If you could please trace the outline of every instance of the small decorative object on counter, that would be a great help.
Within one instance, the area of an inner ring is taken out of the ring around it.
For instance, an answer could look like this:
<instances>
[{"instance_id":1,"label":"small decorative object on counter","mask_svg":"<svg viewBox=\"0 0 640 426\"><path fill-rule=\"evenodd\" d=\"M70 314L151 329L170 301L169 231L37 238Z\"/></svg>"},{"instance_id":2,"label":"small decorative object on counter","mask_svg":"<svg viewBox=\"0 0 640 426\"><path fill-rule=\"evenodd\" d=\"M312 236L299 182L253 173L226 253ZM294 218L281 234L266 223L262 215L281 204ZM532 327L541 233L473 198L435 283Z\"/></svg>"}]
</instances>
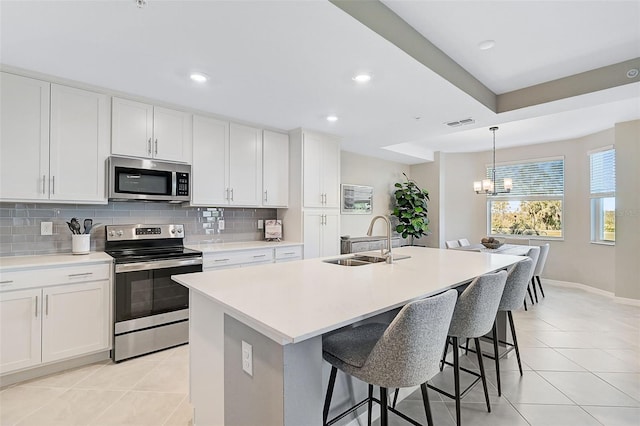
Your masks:
<instances>
[{"instance_id":1,"label":"small decorative object on counter","mask_svg":"<svg viewBox=\"0 0 640 426\"><path fill-rule=\"evenodd\" d=\"M92 219L84 219L81 232L81 225L77 218L73 217L69 222L66 222L72 234L72 254L88 254L90 251L90 233L93 228L98 225L98 223L94 224Z\"/></svg>"},{"instance_id":2,"label":"small decorative object on counter","mask_svg":"<svg viewBox=\"0 0 640 426\"><path fill-rule=\"evenodd\" d=\"M265 239L268 241L280 241L282 237L282 220L265 220Z\"/></svg>"},{"instance_id":3,"label":"small decorative object on counter","mask_svg":"<svg viewBox=\"0 0 640 426\"><path fill-rule=\"evenodd\" d=\"M486 238L482 238L481 243L483 246L489 249L496 249L502 246L503 242L493 237L484 237Z\"/></svg>"}]
</instances>

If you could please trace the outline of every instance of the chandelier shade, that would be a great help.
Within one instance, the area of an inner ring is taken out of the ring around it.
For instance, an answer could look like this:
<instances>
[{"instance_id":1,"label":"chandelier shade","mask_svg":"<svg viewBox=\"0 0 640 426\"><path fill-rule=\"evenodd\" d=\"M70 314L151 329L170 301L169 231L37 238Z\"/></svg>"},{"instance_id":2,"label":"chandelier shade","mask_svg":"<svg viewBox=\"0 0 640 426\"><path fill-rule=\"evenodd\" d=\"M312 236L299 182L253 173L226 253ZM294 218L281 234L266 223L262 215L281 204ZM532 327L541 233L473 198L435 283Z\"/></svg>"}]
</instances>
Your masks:
<instances>
[{"instance_id":1,"label":"chandelier shade","mask_svg":"<svg viewBox=\"0 0 640 426\"><path fill-rule=\"evenodd\" d=\"M490 179L484 179L480 181L474 181L473 187L476 194L495 195L505 193L509 193L513 187L513 183L511 178L505 178L503 181L503 185L504 191L496 192L496 175L495 156L496 152L495 147L495 133L498 129L498 126L494 126L489 129L493 134L493 148L492 150L493 160Z\"/></svg>"}]
</instances>

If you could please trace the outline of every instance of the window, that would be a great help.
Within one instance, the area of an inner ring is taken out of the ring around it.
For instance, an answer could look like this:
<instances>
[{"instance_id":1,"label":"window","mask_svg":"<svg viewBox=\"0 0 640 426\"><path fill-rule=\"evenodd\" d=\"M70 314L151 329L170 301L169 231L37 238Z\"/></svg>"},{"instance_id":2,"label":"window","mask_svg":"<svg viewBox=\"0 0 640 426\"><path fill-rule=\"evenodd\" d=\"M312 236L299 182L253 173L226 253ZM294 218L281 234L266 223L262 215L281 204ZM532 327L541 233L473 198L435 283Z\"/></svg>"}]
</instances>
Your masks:
<instances>
[{"instance_id":1,"label":"window","mask_svg":"<svg viewBox=\"0 0 640 426\"><path fill-rule=\"evenodd\" d=\"M591 209L591 241L598 243L608 243L613 244L615 241L615 149L612 147L607 147L600 150L590 152L590 187Z\"/></svg>"},{"instance_id":2,"label":"window","mask_svg":"<svg viewBox=\"0 0 640 426\"><path fill-rule=\"evenodd\" d=\"M563 230L562 213L564 197L564 158L555 158L534 160L525 162L496 164L496 186L498 192L503 191L502 183L505 178L511 178L513 186L511 192L488 197L489 225L489 235L507 236L520 235L529 238L538 236L546 239L563 238ZM487 176L491 178L491 167L487 167Z\"/></svg>"}]
</instances>

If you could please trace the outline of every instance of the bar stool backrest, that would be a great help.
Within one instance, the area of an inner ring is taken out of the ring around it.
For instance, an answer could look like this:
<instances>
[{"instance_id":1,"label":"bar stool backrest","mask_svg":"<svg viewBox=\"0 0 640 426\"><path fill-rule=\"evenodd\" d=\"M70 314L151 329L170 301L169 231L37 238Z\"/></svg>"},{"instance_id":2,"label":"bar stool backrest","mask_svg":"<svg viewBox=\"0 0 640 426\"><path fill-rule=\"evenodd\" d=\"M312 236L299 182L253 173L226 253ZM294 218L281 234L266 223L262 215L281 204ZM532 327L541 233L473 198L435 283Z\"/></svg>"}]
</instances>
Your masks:
<instances>
[{"instance_id":1,"label":"bar stool backrest","mask_svg":"<svg viewBox=\"0 0 640 426\"><path fill-rule=\"evenodd\" d=\"M499 311L511 311L519 308L523 303L534 265L531 258L526 257L521 261L516 263L508 273L506 280L505 288L498 308Z\"/></svg>"}]
</instances>

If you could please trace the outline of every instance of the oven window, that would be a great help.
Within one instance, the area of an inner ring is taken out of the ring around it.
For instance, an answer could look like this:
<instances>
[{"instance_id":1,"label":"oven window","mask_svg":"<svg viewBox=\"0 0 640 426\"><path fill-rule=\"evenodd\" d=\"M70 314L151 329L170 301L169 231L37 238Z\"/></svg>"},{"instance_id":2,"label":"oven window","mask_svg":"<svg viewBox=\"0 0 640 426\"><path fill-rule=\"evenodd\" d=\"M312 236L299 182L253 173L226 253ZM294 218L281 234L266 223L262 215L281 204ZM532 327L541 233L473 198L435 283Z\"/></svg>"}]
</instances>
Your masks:
<instances>
[{"instance_id":1,"label":"oven window","mask_svg":"<svg viewBox=\"0 0 640 426\"><path fill-rule=\"evenodd\" d=\"M147 170L133 169L116 167L116 192L121 193L161 195L171 195L172 176L171 172L167 172Z\"/></svg>"},{"instance_id":2,"label":"oven window","mask_svg":"<svg viewBox=\"0 0 640 426\"><path fill-rule=\"evenodd\" d=\"M145 271L124 272L116 274L115 311L116 323L129 320L188 308L189 293L187 288L173 281L170 277L178 274L202 271L202 265L186 266Z\"/></svg>"}]
</instances>

